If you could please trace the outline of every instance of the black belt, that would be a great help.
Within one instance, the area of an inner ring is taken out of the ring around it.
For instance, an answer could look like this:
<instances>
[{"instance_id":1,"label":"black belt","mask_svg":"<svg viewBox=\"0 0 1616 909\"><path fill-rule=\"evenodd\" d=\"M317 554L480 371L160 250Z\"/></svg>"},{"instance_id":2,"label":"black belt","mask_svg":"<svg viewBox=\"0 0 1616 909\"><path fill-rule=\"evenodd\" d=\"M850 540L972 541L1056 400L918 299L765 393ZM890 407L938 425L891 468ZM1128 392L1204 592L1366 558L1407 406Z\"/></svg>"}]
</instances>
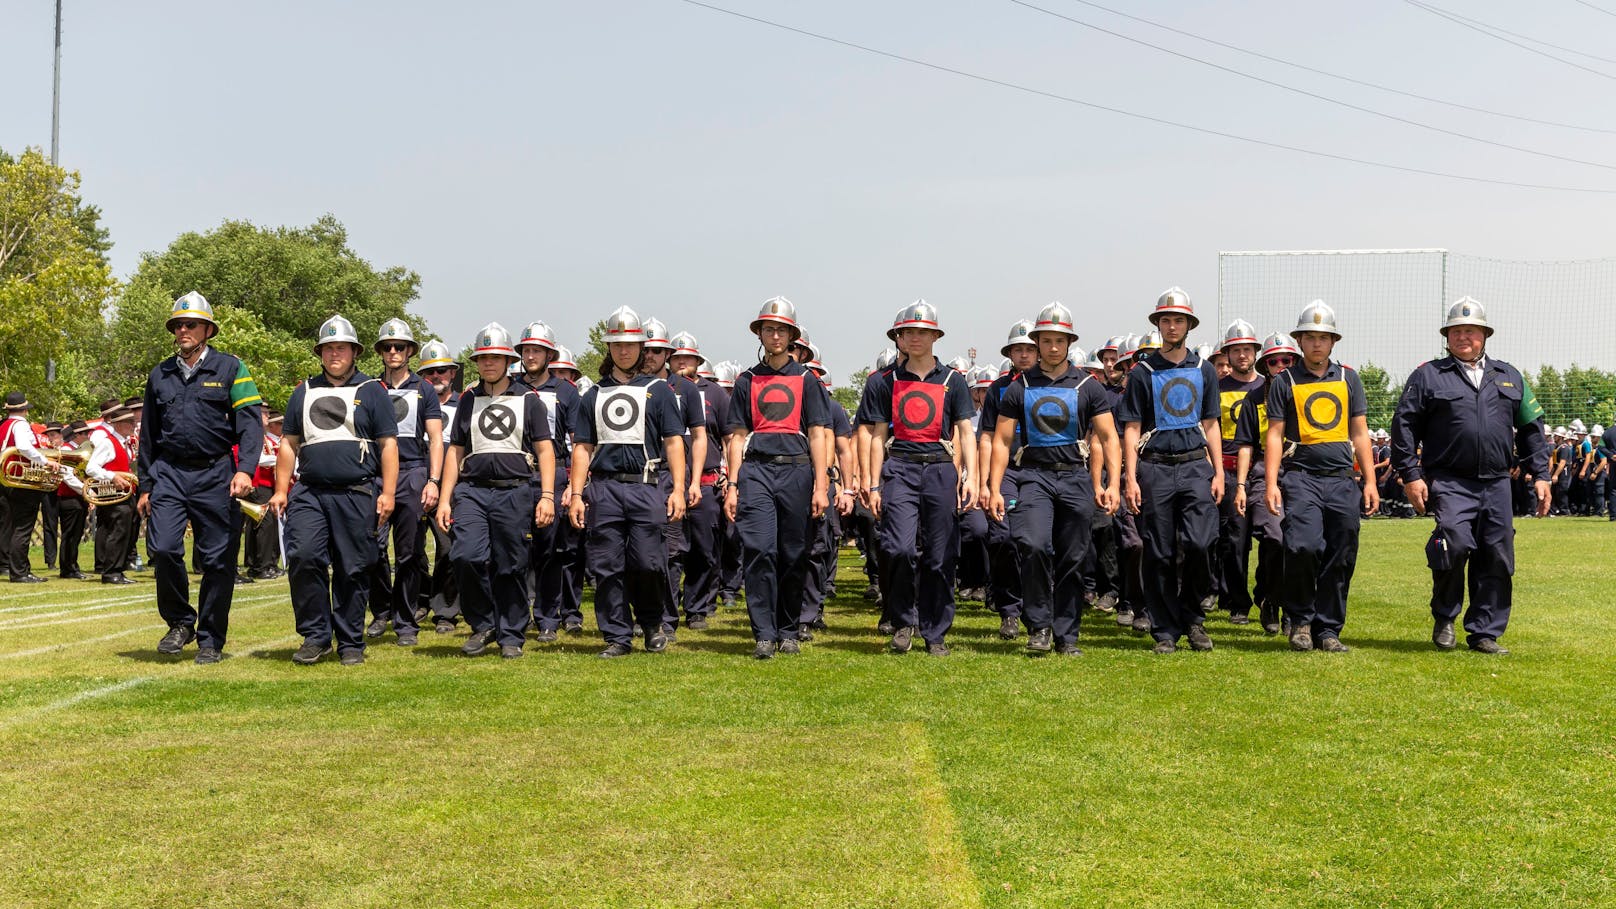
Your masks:
<instances>
[{"instance_id":1,"label":"black belt","mask_svg":"<svg viewBox=\"0 0 1616 909\"><path fill-rule=\"evenodd\" d=\"M1022 466L1049 472L1069 472L1087 469L1087 464L1079 462L1075 463L1069 462L1058 462L1040 463L1023 461Z\"/></svg>"},{"instance_id":2,"label":"black belt","mask_svg":"<svg viewBox=\"0 0 1616 909\"><path fill-rule=\"evenodd\" d=\"M476 488L497 489L513 489L528 486L531 481L524 478L522 479L490 479L468 480L468 484Z\"/></svg>"},{"instance_id":3,"label":"black belt","mask_svg":"<svg viewBox=\"0 0 1616 909\"><path fill-rule=\"evenodd\" d=\"M895 459L913 463L927 464L946 463L952 463L953 457L943 452L929 454L893 451L890 456Z\"/></svg>"},{"instance_id":4,"label":"black belt","mask_svg":"<svg viewBox=\"0 0 1616 909\"><path fill-rule=\"evenodd\" d=\"M1299 470L1312 476L1331 478L1354 478L1356 475L1355 471L1349 468L1330 470L1311 470L1304 468L1293 467L1292 470Z\"/></svg>"},{"instance_id":5,"label":"black belt","mask_svg":"<svg viewBox=\"0 0 1616 909\"><path fill-rule=\"evenodd\" d=\"M162 458L165 463L187 469L200 469L215 466L224 455L209 459L183 459L166 457Z\"/></svg>"},{"instance_id":6,"label":"black belt","mask_svg":"<svg viewBox=\"0 0 1616 909\"><path fill-rule=\"evenodd\" d=\"M639 472L618 472L592 471L590 475L592 479L601 479L640 484L654 484L659 481L655 475L649 477Z\"/></svg>"},{"instance_id":7,"label":"black belt","mask_svg":"<svg viewBox=\"0 0 1616 909\"><path fill-rule=\"evenodd\" d=\"M1175 454L1170 454L1147 451L1140 454L1140 458L1153 463L1173 465L1185 463L1197 460L1204 460L1206 456L1205 447L1194 450Z\"/></svg>"},{"instance_id":8,"label":"black belt","mask_svg":"<svg viewBox=\"0 0 1616 909\"><path fill-rule=\"evenodd\" d=\"M750 462L755 462L769 464L811 464L811 457L806 455L797 456L781 455L748 454L744 460Z\"/></svg>"},{"instance_id":9,"label":"black belt","mask_svg":"<svg viewBox=\"0 0 1616 909\"><path fill-rule=\"evenodd\" d=\"M378 492L371 482L363 482L352 484L322 484L304 481L300 478L298 483L313 491L328 492L354 492L367 495L374 495Z\"/></svg>"}]
</instances>

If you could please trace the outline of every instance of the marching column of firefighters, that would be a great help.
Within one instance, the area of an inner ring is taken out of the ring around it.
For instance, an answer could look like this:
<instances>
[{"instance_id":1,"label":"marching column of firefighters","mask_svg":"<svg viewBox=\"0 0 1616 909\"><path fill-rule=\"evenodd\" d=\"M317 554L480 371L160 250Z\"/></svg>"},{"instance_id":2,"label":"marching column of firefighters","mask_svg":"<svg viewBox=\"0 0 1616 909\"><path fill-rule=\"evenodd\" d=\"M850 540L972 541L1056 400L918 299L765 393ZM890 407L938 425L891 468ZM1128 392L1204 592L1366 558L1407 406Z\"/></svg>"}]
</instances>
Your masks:
<instances>
[{"instance_id":1,"label":"marching column of firefighters","mask_svg":"<svg viewBox=\"0 0 1616 909\"><path fill-rule=\"evenodd\" d=\"M998 615L1000 638L1025 640L1029 653L1076 655L1085 609L1148 638L1155 653L1213 650L1209 612L1283 636L1292 650L1342 653L1362 517L1403 508L1436 518L1426 549L1434 646L1474 650L1497 655L1510 616L1514 515L1567 507L1560 477L1606 483L1616 428L1586 433L1580 461L1563 428L1551 429L1519 369L1486 355L1492 330L1480 301L1455 301L1440 328L1449 354L1414 370L1387 429L1370 430L1362 381L1333 355L1343 335L1327 302L1304 305L1292 330L1263 335L1242 318L1227 325L1217 346L1189 346L1200 321L1188 293L1174 286L1147 312L1151 332L1112 336L1085 353L1072 312L1058 301L1011 325L998 368L939 359L940 310L922 299L899 309L851 415L829 393L832 381L791 300L772 297L750 322L757 363L709 362L694 336L622 306L606 317L600 374L585 378L546 322L531 322L516 336L492 322L474 336L471 384L443 341L418 342L403 319L384 323L373 345L384 370L373 378L355 368L365 345L346 318L334 314L313 339L322 370L296 387L283 414L265 409L247 365L211 345L219 326L201 293L179 297L166 321L177 353L152 369L143 398L107 401L97 422L32 425L25 394L9 393L0 433L5 482L0 527L10 581L37 584L27 553L37 514L47 514L48 565L77 578L86 511L95 516L94 568L106 584L128 584L142 524L167 631L157 650L175 655L194 639L201 664L222 659L242 545L249 567L236 583L277 577L283 547L303 665L336 652L344 666L362 663L369 642L416 646L423 623L446 635L470 627L462 652L520 658L526 647L584 633L581 593L591 583L602 658L661 652L743 596L757 660L798 653L825 625L844 539L863 551L874 628L893 652L945 656L959 600L980 600ZM203 581L194 606L185 572L187 536ZM1585 490L1578 500L1595 512L1604 497Z\"/></svg>"}]
</instances>

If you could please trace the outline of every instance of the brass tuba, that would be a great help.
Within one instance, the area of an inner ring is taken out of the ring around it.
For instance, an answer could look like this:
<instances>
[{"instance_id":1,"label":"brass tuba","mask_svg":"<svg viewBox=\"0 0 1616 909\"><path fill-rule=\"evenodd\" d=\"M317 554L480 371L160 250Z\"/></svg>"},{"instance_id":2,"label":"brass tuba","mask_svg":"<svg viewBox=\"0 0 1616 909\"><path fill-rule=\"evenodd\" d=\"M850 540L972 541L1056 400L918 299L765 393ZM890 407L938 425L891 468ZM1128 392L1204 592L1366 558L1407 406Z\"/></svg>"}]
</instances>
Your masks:
<instances>
[{"instance_id":1,"label":"brass tuba","mask_svg":"<svg viewBox=\"0 0 1616 909\"><path fill-rule=\"evenodd\" d=\"M75 467L75 471L80 477L83 483L83 496L87 503L96 506L106 506L120 503L130 498L133 493L133 487L128 489L120 488L113 479L94 479L87 476L81 467ZM117 475L134 480L135 474L125 472Z\"/></svg>"},{"instance_id":2,"label":"brass tuba","mask_svg":"<svg viewBox=\"0 0 1616 909\"><path fill-rule=\"evenodd\" d=\"M244 499L237 500L244 516L256 524L261 523L266 515L266 506Z\"/></svg>"},{"instance_id":3,"label":"brass tuba","mask_svg":"<svg viewBox=\"0 0 1616 909\"><path fill-rule=\"evenodd\" d=\"M18 449L13 447L0 451L0 485L11 488L47 492L54 492L63 479L63 466L81 472L88 460L88 452L79 450L48 448L38 448L39 453L45 457L46 464L36 464Z\"/></svg>"}]
</instances>

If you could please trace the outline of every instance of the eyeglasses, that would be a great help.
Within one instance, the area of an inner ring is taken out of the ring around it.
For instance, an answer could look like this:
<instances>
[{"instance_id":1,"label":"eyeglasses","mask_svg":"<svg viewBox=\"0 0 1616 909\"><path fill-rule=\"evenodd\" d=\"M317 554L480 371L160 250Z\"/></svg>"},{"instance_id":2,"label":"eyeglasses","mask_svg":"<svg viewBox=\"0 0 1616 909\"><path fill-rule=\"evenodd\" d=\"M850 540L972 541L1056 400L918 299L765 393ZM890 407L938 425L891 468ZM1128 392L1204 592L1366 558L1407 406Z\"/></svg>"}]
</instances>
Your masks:
<instances>
[{"instance_id":1,"label":"eyeglasses","mask_svg":"<svg viewBox=\"0 0 1616 909\"><path fill-rule=\"evenodd\" d=\"M1266 359L1266 363L1271 366L1282 368L1288 368L1296 362L1296 357L1289 355L1272 355Z\"/></svg>"},{"instance_id":2,"label":"eyeglasses","mask_svg":"<svg viewBox=\"0 0 1616 909\"><path fill-rule=\"evenodd\" d=\"M378 345L378 350L384 353L408 352L411 346L406 343L383 343Z\"/></svg>"},{"instance_id":3,"label":"eyeglasses","mask_svg":"<svg viewBox=\"0 0 1616 909\"><path fill-rule=\"evenodd\" d=\"M442 373L449 373L453 372L453 367L448 367L434 367L420 370L421 375L432 375Z\"/></svg>"},{"instance_id":4,"label":"eyeglasses","mask_svg":"<svg viewBox=\"0 0 1616 909\"><path fill-rule=\"evenodd\" d=\"M206 324L199 320L177 320L170 323L173 328L180 329L194 330Z\"/></svg>"}]
</instances>

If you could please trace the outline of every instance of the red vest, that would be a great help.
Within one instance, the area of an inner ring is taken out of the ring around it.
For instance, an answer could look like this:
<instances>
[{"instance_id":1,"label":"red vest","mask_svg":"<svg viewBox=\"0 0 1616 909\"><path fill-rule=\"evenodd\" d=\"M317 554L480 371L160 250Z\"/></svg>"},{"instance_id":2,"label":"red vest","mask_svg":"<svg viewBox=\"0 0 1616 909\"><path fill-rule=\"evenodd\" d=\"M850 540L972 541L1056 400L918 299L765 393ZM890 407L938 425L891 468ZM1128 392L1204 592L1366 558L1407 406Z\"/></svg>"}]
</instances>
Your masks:
<instances>
[{"instance_id":1,"label":"red vest","mask_svg":"<svg viewBox=\"0 0 1616 909\"><path fill-rule=\"evenodd\" d=\"M43 440L33 430L31 425L27 420L17 417L7 417L0 425L0 449L14 446L13 432L17 431L19 435L25 431L37 449L43 444Z\"/></svg>"},{"instance_id":2,"label":"red vest","mask_svg":"<svg viewBox=\"0 0 1616 909\"><path fill-rule=\"evenodd\" d=\"M131 471L131 461L127 446L109 429L104 426L101 426L92 431L91 436L99 435L107 439L111 444L114 452L112 457L102 468L108 471L116 473L121 472L126 473Z\"/></svg>"},{"instance_id":3,"label":"red vest","mask_svg":"<svg viewBox=\"0 0 1616 909\"><path fill-rule=\"evenodd\" d=\"M256 467L254 474L254 487L274 488L276 467L273 465ZM278 452L280 443L278 439L274 438L266 430L263 447L263 454L273 454Z\"/></svg>"}]
</instances>

